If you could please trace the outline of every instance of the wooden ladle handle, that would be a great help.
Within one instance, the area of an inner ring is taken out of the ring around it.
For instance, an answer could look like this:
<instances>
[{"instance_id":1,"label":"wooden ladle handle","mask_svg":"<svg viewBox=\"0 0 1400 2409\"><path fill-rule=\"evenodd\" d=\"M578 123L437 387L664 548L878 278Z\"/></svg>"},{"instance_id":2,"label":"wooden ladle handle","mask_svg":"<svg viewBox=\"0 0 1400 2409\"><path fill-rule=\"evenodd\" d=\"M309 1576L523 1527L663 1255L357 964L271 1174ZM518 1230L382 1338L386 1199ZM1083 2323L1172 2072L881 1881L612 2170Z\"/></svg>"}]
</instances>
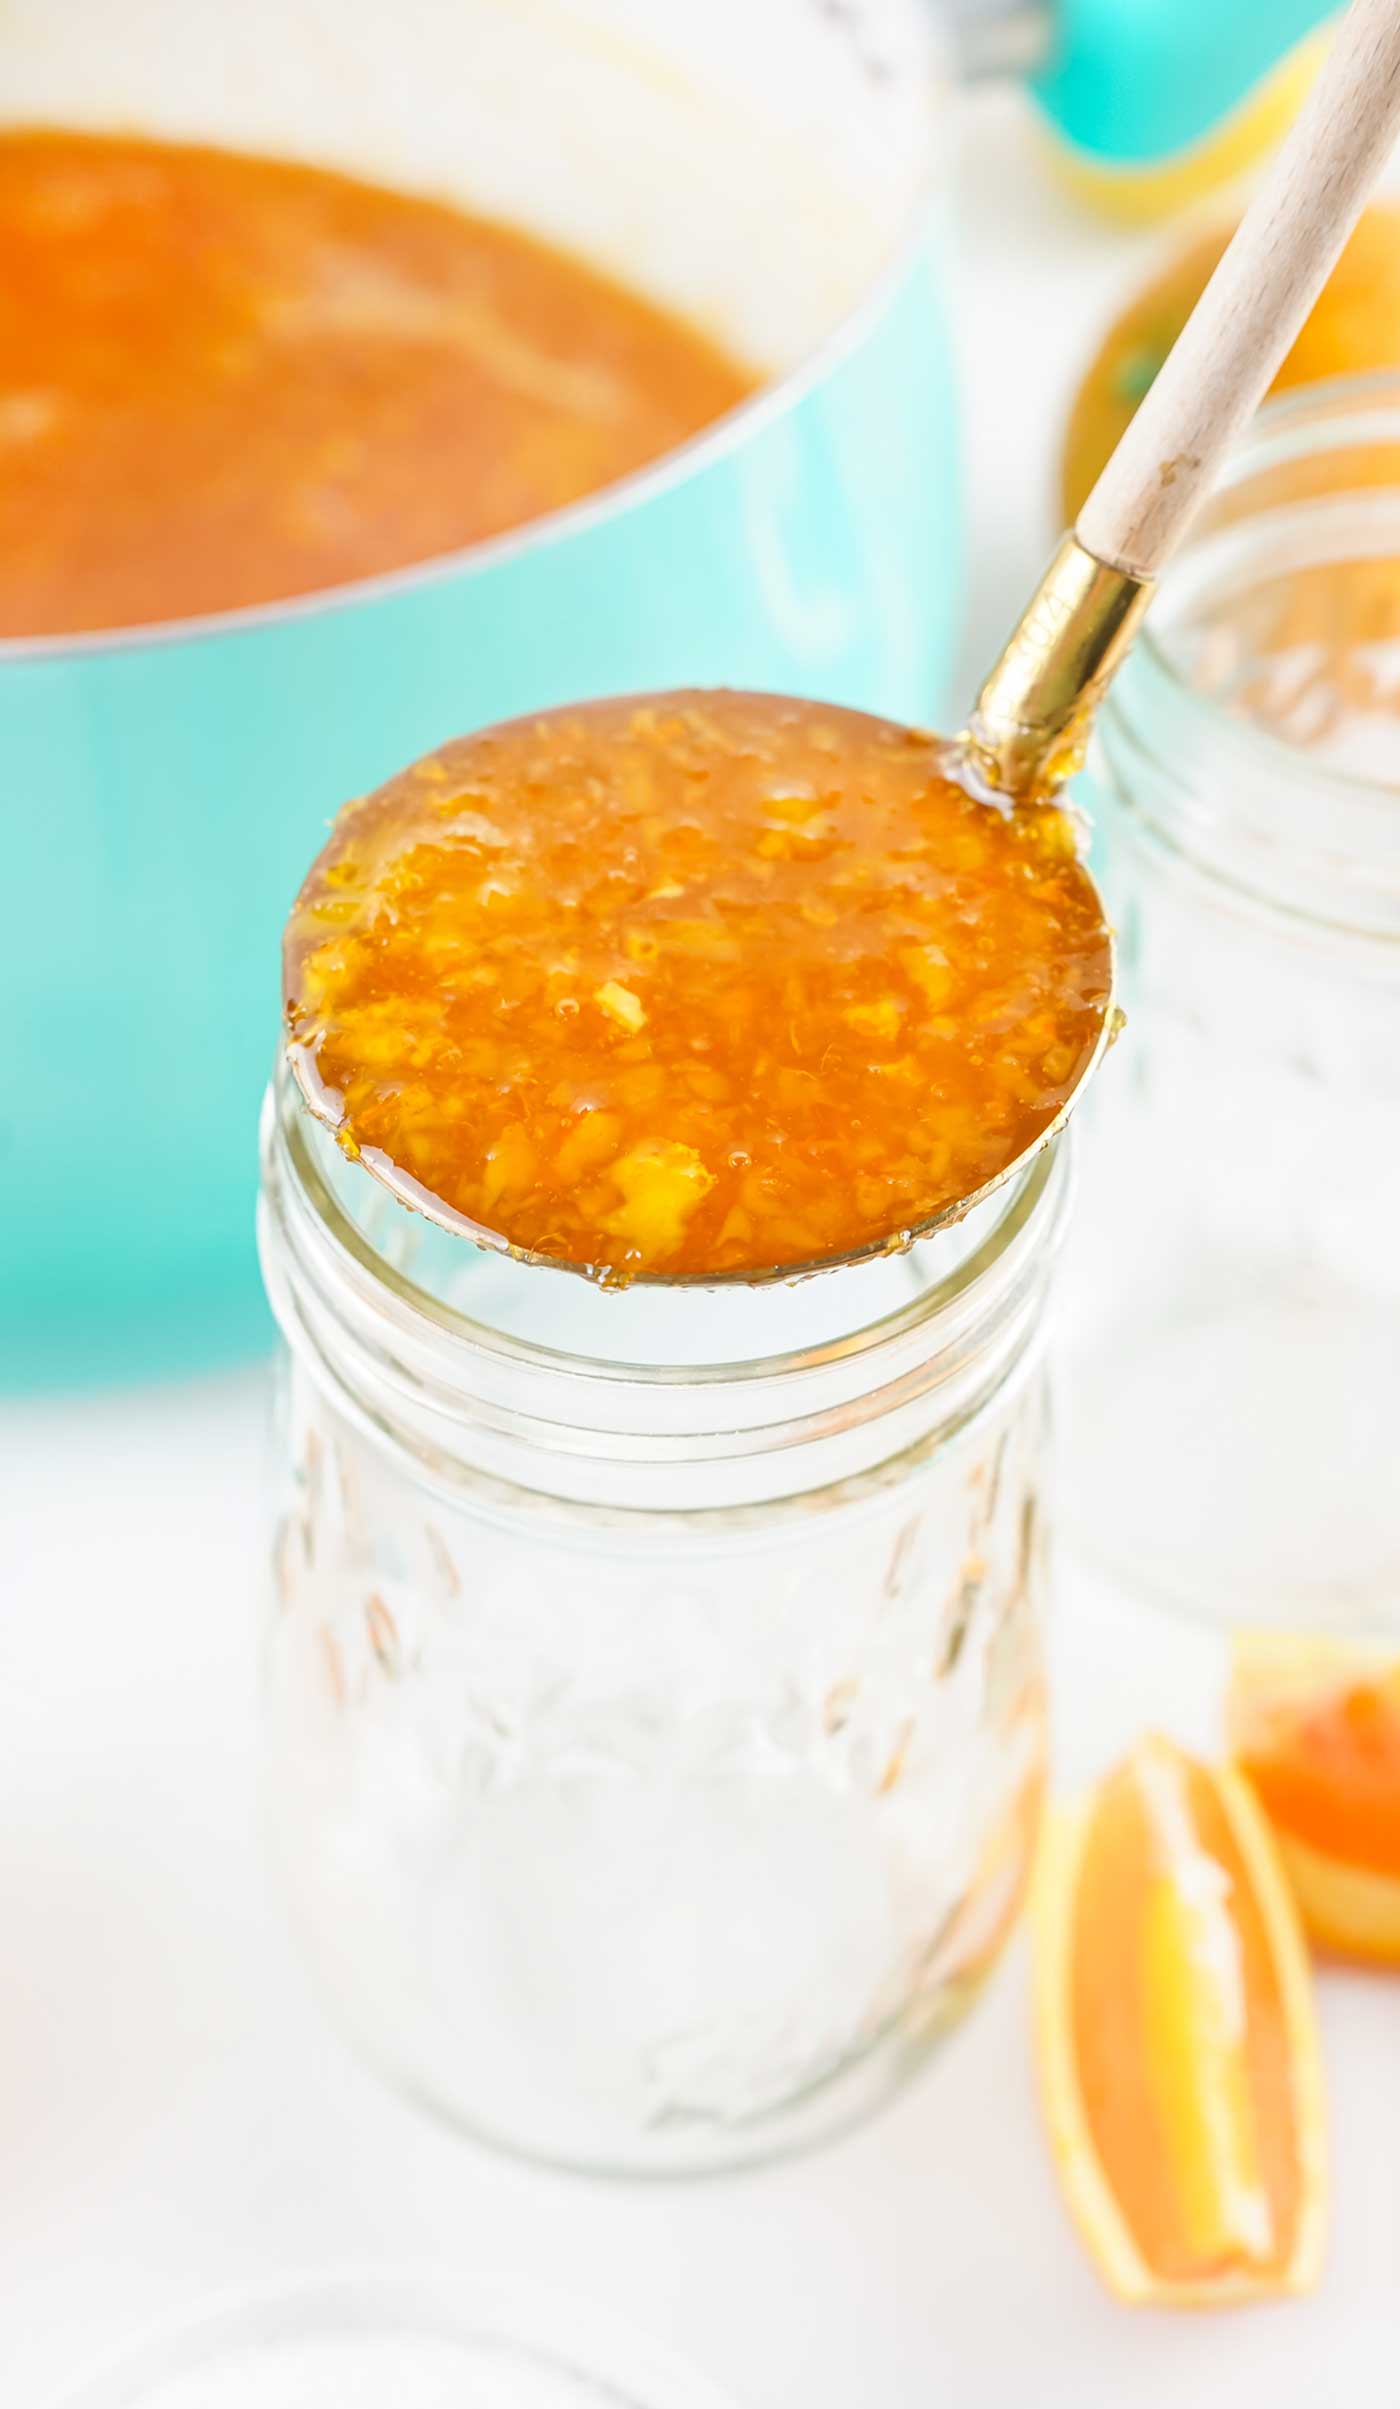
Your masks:
<instances>
[{"instance_id":1,"label":"wooden ladle handle","mask_svg":"<svg viewBox=\"0 0 1400 2409\"><path fill-rule=\"evenodd\" d=\"M1079 513L1076 534L1081 547L1101 562L1144 580L1158 575L1212 484L1223 453L1270 386L1340 253L1400 127L1400 0L1352 0L1307 101L1186 325Z\"/></svg>"}]
</instances>

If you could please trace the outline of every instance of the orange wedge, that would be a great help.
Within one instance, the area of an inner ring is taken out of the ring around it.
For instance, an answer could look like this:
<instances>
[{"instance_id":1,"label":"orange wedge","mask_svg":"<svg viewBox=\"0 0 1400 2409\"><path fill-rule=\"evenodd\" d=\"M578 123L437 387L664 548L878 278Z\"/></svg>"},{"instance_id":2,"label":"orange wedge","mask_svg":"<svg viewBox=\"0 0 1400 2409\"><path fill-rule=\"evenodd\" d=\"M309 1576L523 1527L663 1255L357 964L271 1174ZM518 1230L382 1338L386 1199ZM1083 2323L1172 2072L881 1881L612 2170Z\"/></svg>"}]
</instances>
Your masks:
<instances>
[{"instance_id":1,"label":"orange wedge","mask_svg":"<svg viewBox=\"0 0 1400 2409\"><path fill-rule=\"evenodd\" d=\"M1061 511L1070 525L1194 306L1234 229L1224 223L1191 236L1132 298L1109 329L1077 392L1065 436L1061 465ZM1275 379L1274 392L1342 375L1352 375L1400 366L1400 214L1392 200L1370 206L1358 222L1321 295Z\"/></svg>"},{"instance_id":2,"label":"orange wedge","mask_svg":"<svg viewBox=\"0 0 1400 2409\"><path fill-rule=\"evenodd\" d=\"M1229 1748L1272 1823L1307 1928L1320 1946L1372 1963L1400 1965L1400 1655L1359 1642L1251 1632L1237 1637L1227 1703Z\"/></svg>"},{"instance_id":3,"label":"orange wedge","mask_svg":"<svg viewBox=\"0 0 1400 2409\"><path fill-rule=\"evenodd\" d=\"M1308 2288L1319 2265L1324 2193L1320 2072L1305 1940L1267 1825L1249 1788L1235 1773L1206 1768L1160 1737L1147 1737L1076 1812L1052 1819L1037 1877L1034 1928L1038 2059L1051 2140L1068 2205L1109 2288L1127 2301L1201 2306Z\"/></svg>"}]
</instances>

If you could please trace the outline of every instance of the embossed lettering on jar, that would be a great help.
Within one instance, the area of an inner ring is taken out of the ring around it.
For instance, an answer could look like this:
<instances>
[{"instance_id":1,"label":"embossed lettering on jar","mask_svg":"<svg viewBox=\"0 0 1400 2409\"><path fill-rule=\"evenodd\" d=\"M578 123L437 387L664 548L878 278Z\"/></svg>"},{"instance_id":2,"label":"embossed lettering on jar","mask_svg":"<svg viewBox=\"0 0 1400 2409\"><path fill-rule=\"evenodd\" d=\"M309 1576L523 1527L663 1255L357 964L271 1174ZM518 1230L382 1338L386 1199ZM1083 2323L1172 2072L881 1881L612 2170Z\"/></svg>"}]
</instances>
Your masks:
<instances>
[{"instance_id":1,"label":"embossed lettering on jar","mask_svg":"<svg viewBox=\"0 0 1400 2409\"><path fill-rule=\"evenodd\" d=\"M1036 1819L1044 1757L1040 1650L1043 1307L1065 1199L1062 1145L958 1230L900 1257L774 1291L601 1294L581 1282L485 1255L401 1210L300 1110L285 1074L265 1116L262 1248L269 1289L285 1335L275 1586L267 1659L269 1797L275 1842L297 1923L336 2012L394 2078L484 2136L547 2159L644 2172L727 2165L819 2137L885 2097L974 1993L1015 1916Z\"/></svg>"}]
</instances>

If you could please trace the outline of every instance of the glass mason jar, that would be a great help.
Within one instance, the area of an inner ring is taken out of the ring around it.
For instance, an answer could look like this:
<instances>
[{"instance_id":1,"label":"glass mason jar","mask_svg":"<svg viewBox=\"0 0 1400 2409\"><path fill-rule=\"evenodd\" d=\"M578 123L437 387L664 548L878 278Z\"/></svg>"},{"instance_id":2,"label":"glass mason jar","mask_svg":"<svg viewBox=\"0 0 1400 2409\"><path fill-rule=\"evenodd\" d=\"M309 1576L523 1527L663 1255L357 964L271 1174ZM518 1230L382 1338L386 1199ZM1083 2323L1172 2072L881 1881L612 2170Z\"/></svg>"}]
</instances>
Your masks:
<instances>
[{"instance_id":1,"label":"glass mason jar","mask_svg":"<svg viewBox=\"0 0 1400 2409\"><path fill-rule=\"evenodd\" d=\"M268 1794L273 1842L298 1925L337 2011L388 2073L477 2133L547 2160L641 2172L728 2165L815 2138L883 2098L972 1994L1015 1916L1043 1778L1043 1315L1068 1182L1062 1145L952 1235L794 1288L598 1292L580 1279L487 1255L404 1212L302 1112L285 1072L265 1111L261 1243L268 1288L284 1334L275 1589L267 1652Z\"/></svg>"},{"instance_id":2,"label":"glass mason jar","mask_svg":"<svg viewBox=\"0 0 1400 2409\"><path fill-rule=\"evenodd\" d=\"M1320 386L1267 408L1237 456L1223 493L1168 579L1150 627L1105 708L1091 776L1128 1025L1120 1050L1085 1114L1082 1193L1066 1273L1057 1401L1064 1436L1065 1514L1076 1541L1144 1594L1221 1618L1341 1626L1393 1620L1400 1591L1400 947L1400 381L1389 376Z\"/></svg>"}]
</instances>

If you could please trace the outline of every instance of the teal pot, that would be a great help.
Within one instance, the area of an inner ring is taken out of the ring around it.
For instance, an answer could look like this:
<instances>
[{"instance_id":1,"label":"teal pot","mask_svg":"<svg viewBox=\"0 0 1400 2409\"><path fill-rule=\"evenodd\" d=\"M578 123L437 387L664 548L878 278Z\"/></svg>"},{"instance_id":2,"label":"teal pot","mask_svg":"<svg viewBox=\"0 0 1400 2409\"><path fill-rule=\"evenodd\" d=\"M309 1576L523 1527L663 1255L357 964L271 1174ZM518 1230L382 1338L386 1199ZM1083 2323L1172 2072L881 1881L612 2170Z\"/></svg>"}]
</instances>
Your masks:
<instances>
[{"instance_id":1,"label":"teal pot","mask_svg":"<svg viewBox=\"0 0 1400 2409\"><path fill-rule=\"evenodd\" d=\"M95 12L78 0L10 0L5 81L14 118L115 125L302 156L465 200L565 242L709 326L767 377L758 395L679 452L594 499L455 557L292 603L106 636L0 644L0 725L9 913L0 963L0 1374L8 1387L195 1368L256 1350L268 1336L252 1245L257 1106L275 1044L279 930L334 808L456 731L602 690L723 682L819 695L904 718L936 716L945 697L961 570L951 380L929 220L941 90L922 0L830 11L798 0L662 5L660 0L398 0L394 8L244 0L238 11L166 0Z\"/></svg>"}]
</instances>

